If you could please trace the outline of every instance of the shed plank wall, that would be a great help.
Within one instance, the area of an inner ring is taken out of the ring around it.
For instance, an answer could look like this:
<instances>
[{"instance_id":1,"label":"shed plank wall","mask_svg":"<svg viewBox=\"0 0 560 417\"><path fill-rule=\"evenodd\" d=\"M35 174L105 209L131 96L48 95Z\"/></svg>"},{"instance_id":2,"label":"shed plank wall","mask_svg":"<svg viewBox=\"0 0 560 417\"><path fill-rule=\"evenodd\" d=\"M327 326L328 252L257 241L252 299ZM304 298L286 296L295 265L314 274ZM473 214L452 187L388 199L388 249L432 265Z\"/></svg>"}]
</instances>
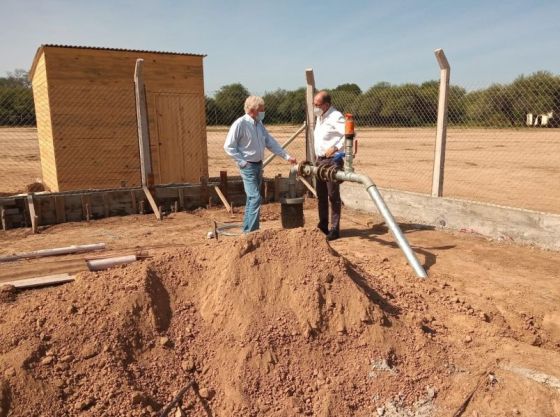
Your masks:
<instances>
[{"instance_id":1,"label":"shed plank wall","mask_svg":"<svg viewBox=\"0 0 560 417\"><path fill-rule=\"evenodd\" d=\"M134 91L132 89L114 88L103 85L94 85L88 88L67 85L52 88L52 102L53 133L55 138L59 185L61 190L69 190L95 188L109 188L124 185L130 187L141 185Z\"/></svg>"},{"instance_id":2,"label":"shed plank wall","mask_svg":"<svg viewBox=\"0 0 560 417\"><path fill-rule=\"evenodd\" d=\"M133 83L133 78L136 59L144 58L144 76L146 83L155 83L159 89L203 91L203 84L202 57L178 55L169 55L120 51L96 50L65 48L46 48L47 59L49 63L49 81L54 85L61 83L65 84L86 80L98 82L109 85Z\"/></svg>"},{"instance_id":3,"label":"shed plank wall","mask_svg":"<svg viewBox=\"0 0 560 417\"><path fill-rule=\"evenodd\" d=\"M55 155L50 110L49 96L45 58L43 54L38 60L34 77L32 83L35 109L39 142L39 148L42 165L42 175L44 184L50 189L54 191L58 191L57 184L57 169L55 161Z\"/></svg>"},{"instance_id":4,"label":"shed plank wall","mask_svg":"<svg viewBox=\"0 0 560 417\"><path fill-rule=\"evenodd\" d=\"M118 51L47 47L36 68L33 83L39 83L45 59L48 66L48 87L50 106L47 112L44 108L41 114L49 114L52 121L51 131L38 134L45 150L41 155L45 182L55 191L126 186L131 187L141 184L133 76L136 59L144 58L144 78L147 92L148 116L155 184L172 179L176 182L198 181L200 176L208 174L207 160L202 57ZM185 167L175 172L167 172L162 178L159 145L165 146L166 139L158 136L155 98L162 93L187 94L191 102L182 110L168 109L177 113L173 117L183 119L189 127L178 133L183 138L188 138L182 148L196 151L182 152L174 156L185 158Z\"/></svg>"}]
</instances>

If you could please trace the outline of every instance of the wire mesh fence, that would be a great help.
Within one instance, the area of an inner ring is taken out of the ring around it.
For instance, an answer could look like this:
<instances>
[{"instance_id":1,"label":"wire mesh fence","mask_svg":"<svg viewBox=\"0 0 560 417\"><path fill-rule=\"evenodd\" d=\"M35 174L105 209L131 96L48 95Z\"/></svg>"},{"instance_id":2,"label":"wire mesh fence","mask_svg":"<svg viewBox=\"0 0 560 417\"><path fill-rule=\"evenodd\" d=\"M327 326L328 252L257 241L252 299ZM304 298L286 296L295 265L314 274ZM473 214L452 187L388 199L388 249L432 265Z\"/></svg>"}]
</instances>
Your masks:
<instances>
[{"instance_id":1,"label":"wire mesh fence","mask_svg":"<svg viewBox=\"0 0 560 417\"><path fill-rule=\"evenodd\" d=\"M450 90L444 196L453 197L555 213L560 213L560 77L547 73L537 73L505 85L495 85L482 89L452 86ZM39 140L37 130L56 129L61 139L56 145L61 153L55 165L64 179L74 188L99 188L115 186L135 186L139 180L138 145L133 84L125 90L107 86L92 93L76 87L63 87L47 101L41 100L37 88L34 99L29 85L21 83L0 84L0 194L4 195L37 190L40 183L51 189L49 177L49 148ZM358 151L355 163L356 170L367 173L381 187L424 193L431 191L436 131L439 82L431 81L420 84L393 85L381 82L363 92L356 84L344 84L330 90L335 108L354 114L357 127ZM189 148L189 138L197 128L186 115L179 121L168 120L177 141L168 143L168 154L176 153L178 162L190 167L195 159L208 154L208 175L217 176L223 169L236 176L238 168L222 149L230 124L244 114L243 103L249 92L241 84L233 84L208 94L205 99L206 134L207 148L177 152L179 145ZM292 91L280 90L263 94L266 107L265 126L281 145L300 129L305 119L305 88ZM157 137L158 124L164 124L166 106L191 109L196 103L183 97L157 96L162 111L150 116L150 133ZM300 133L286 150L299 160L305 160L305 133ZM286 161L276 157L265 169L265 175L271 177L279 173L287 175L289 167ZM42 120L40 107L50 103L61 109L54 119ZM85 121L78 116L88 109L95 109L96 118ZM87 169L98 181L83 181L83 174ZM103 159L90 156L95 153L104 155Z\"/></svg>"},{"instance_id":2,"label":"wire mesh fence","mask_svg":"<svg viewBox=\"0 0 560 417\"><path fill-rule=\"evenodd\" d=\"M135 99L133 87L119 88L104 86L85 88L69 84L45 88L41 85L36 85L33 98L29 89L17 89L15 96L19 97L21 106L17 111L27 117L14 117L11 110L14 95L0 95L0 140L2 164L0 170L0 192L4 195L24 192L48 190L57 191L112 188L140 185ZM20 97L26 98L24 103Z\"/></svg>"},{"instance_id":3,"label":"wire mesh fence","mask_svg":"<svg viewBox=\"0 0 560 417\"><path fill-rule=\"evenodd\" d=\"M39 149L36 133L36 121L32 93L29 85L16 79L0 84L0 196L25 191L31 184L41 182L41 177Z\"/></svg>"},{"instance_id":4,"label":"wire mesh fence","mask_svg":"<svg viewBox=\"0 0 560 417\"><path fill-rule=\"evenodd\" d=\"M494 85L488 88L471 88L466 92L450 97L449 109L451 121L448 136L445 169L444 196L455 197L547 212L560 213L560 127L560 77L544 72L539 72L527 77L520 77L509 85Z\"/></svg>"}]
</instances>

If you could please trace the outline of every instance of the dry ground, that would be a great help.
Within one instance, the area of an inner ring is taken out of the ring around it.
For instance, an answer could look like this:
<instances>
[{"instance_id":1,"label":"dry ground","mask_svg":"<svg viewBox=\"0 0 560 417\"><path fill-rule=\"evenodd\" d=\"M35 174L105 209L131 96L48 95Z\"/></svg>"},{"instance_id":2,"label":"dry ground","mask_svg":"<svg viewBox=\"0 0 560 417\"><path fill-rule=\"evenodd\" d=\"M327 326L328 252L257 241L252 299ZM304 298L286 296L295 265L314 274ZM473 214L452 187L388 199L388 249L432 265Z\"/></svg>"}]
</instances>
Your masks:
<instances>
[{"instance_id":1,"label":"dry ground","mask_svg":"<svg viewBox=\"0 0 560 417\"><path fill-rule=\"evenodd\" d=\"M0 196L12 193L21 192L25 190L27 185L37 181L41 176L41 168L36 128L0 128Z\"/></svg>"},{"instance_id":2,"label":"dry ground","mask_svg":"<svg viewBox=\"0 0 560 417\"><path fill-rule=\"evenodd\" d=\"M447 146L444 195L478 201L548 212L560 213L560 130L508 129L449 129ZM430 194L431 188L434 152L435 128L362 128L357 131L359 145L355 165L356 169L368 173L380 187ZM208 145L211 171L216 174L220 169L235 170L234 166L224 155L221 148L227 129L210 127L208 131ZM297 127L269 127L269 131L282 143L296 131ZM290 145L289 152L301 161L305 156L303 134ZM275 161L266 170L266 175L272 176L280 173L287 176L288 169L284 161Z\"/></svg>"},{"instance_id":3,"label":"dry ground","mask_svg":"<svg viewBox=\"0 0 560 417\"><path fill-rule=\"evenodd\" d=\"M444 192L444 196L455 197L560 214L560 129L450 129L448 135ZM394 129L374 128L363 128L358 130L359 147L356 162L356 169L366 172L382 187L425 193L430 193L433 162L435 128L400 128ZM25 191L25 186L41 177L35 129L0 129L0 194ZM227 127L208 127L208 147L210 175L218 175L221 169L236 173L236 168L222 150L223 141L227 132ZM299 126L272 126L268 129L282 143L296 131ZM288 167L284 161L276 159L266 169L265 174L271 177L279 173L287 175ZM290 145L289 152L300 160L304 159L304 135L302 134Z\"/></svg>"},{"instance_id":4,"label":"dry ground","mask_svg":"<svg viewBox=\"0 0 560 417\"><path fill-rule=\"evenodd\" d=\"M374 285L382 289L392 304L407 312L403 319L434 329L430 343L440 346L448 356L449 363L436 365L448 367L449 375L437 385L436 412L422 415L454 415L463 401L475 393L462 416L531 416L550 417L560 415L560 386L553 387L560 382L560 341L560 253L546 251L531 247L499 243L474 235L419 228L412 225L402 225L410 242L429 271L430 278L422 284L408 275L404 259L385 228L375 216L344 210L342 239L332 242L332 248L345 257L357 268L375 277ZM229 216L220 208L189 213L176 213L158 223L152 216L133 216L82 223L71 223L45 228L37 236L21 229L0 233L0 254L76 244L106 242L113 253L122 253L144 249L154 254L172 247L203 247L208 244L206 237L212 218L224 221L240 220L240 214ZM0 280L8 280L10 276L55 270L58 263L68 270L76 268L81 257L48 258L2 266ZM268 205L263 208L263 229L279 229L279 205ZM317 220L314 205L308 201L306 211L306 227L313 227ZM544 383L542 375L551 375Z\"/></svg>"}]
</instances>

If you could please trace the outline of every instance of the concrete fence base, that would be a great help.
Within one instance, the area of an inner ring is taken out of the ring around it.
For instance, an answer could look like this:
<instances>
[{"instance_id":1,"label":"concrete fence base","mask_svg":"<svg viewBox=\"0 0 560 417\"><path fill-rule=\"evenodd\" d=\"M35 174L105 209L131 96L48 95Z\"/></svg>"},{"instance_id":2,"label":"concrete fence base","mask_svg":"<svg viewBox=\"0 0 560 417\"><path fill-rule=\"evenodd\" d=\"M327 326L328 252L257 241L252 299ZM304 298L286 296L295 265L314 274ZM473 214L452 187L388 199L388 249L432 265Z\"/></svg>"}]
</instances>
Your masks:
<instances>
[{"instance_id":1,"label":"concrete fence base","mask_svg":"<svg viewBox=\"0 0 560 417\"><path fill-rule=\"evenodd\" d=\"M539 212L451 198L435 197L423 194L380 188L381 194L395 217L408 221L427 225L458 230L466 229L473 232L496 239L504 239L526 244L533 244L547 249L560 250L560 215ZM358 184L344 183L341 187L341 197L346 206L358 210L377 213L376 209L366 190Z\"/></svg>"}]
</instances>

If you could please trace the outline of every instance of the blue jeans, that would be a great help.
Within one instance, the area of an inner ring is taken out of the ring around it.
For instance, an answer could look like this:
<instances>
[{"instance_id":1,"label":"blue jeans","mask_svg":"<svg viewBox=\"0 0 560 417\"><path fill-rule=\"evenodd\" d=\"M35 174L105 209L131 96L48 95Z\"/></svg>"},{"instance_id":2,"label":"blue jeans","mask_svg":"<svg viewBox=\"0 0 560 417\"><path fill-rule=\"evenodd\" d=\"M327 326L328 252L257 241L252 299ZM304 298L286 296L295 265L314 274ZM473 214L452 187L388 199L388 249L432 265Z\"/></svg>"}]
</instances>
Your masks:
<instances>
[{"instance_id":1,"label":"blue jeans","mask_svg":"<svg viewBox=\"0 0 560 417\"><path fill-rule=\"evenodd\" d=\"M262 162L260 163L249 163L244 167L239 169L243 180L244 188L247 197L243 222L243 233L248 233L259 229L259 224L261 200L260 190L262 181Z\"/></svg>"}]
</instances>

